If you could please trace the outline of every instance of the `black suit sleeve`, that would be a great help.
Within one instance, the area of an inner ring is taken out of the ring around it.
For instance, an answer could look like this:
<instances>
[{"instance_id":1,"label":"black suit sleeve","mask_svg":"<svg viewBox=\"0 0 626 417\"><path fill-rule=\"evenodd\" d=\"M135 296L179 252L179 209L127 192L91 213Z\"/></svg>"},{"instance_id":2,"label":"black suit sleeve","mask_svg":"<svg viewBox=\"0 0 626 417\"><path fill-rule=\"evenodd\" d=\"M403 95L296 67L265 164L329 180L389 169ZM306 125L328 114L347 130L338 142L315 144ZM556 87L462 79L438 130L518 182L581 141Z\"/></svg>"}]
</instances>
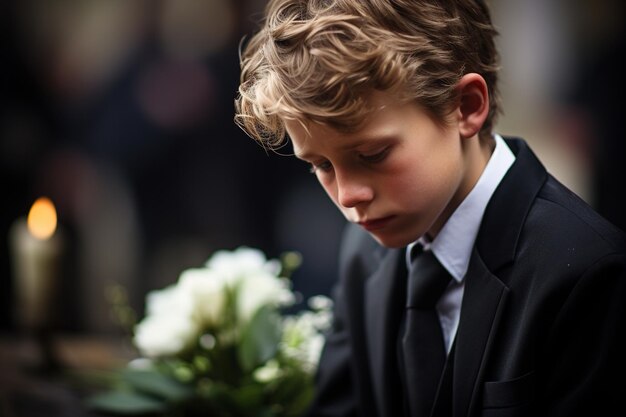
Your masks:
<instances>
[{"instance_id":1,"label":"black suit sleeve","mask_svg":"<svg viewBox=\"0 0 626 417\"><path fill-rule=\"evenodd\" d=\"M626 322L626 257L621 254L606 256L588 269L573 289L556 319L548 345L550 349L544 357L544 363L539 367L544 375L539 375L538 383L545 386L538 392L545 397L540 399L539 404L544 404L542 415L555 417L562 416L626 416L626 385L623 381L626 376L626 346L625 342Z\"/></svg>"}]
</instances>

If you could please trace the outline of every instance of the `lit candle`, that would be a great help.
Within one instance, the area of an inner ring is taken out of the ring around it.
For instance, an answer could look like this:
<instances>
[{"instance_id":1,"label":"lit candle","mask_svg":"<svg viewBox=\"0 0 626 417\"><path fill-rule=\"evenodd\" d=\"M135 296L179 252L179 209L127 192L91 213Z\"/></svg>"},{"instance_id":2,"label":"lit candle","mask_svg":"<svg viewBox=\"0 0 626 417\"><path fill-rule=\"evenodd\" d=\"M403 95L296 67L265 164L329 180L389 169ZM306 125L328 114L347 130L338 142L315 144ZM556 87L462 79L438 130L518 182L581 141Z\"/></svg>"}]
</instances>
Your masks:
<instances>
[{"instance_id":1,"label":"lit candle","mask_svg":"<svg viewBox=\"0 0 626 417\"><path fill-rule=\"evenodd\" d=\"M43 197L36 200L29 213L27 219L21 217L15 221L11 228L9 237L12 254L14 273L15 304L18 323L24 329L36 330L48 327L55 312L53 303L56 298L64 243L61 231L57 229L57 217L55 208L50 199Z\"/></svg>"}]
</instances>

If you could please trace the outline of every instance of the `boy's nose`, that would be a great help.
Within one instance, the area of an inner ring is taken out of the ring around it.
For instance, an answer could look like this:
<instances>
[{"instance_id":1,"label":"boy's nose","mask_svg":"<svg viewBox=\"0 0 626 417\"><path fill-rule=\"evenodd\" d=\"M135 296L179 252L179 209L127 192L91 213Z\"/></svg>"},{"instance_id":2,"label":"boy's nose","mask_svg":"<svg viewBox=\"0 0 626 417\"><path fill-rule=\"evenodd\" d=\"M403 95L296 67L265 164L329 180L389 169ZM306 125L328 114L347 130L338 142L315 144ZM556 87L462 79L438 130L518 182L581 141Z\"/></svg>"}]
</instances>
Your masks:
<instances>
[{"instance_id":1,"label":"boy's nose","mask_svg":"<svg viewBox=\"0 0 626 417\"><path fill-rule=\"evenodd\" d=\"M348 179L344 178L341 180L337 179L337 185L338 201L340 205L347 208L351 208L365 202L371 201L373 197L373 189L368 185L362 182L357 181L353 179Z\"/></svg>"}]
</instances>

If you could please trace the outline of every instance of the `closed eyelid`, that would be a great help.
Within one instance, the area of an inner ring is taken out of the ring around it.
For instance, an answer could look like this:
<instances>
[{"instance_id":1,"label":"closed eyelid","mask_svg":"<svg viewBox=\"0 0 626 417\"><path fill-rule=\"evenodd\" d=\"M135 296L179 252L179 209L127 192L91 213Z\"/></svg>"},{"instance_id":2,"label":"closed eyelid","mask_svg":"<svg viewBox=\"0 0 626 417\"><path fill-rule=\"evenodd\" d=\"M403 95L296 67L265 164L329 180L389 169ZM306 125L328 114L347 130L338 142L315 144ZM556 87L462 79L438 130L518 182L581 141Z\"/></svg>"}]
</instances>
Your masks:
<instances>
[{"instance_id":1,"label":"closed eyelid","mask_svg":"<svg viewBox=\"0 0 626 417\"><path fill-rule=\"evenodd\" d=\"M373 163L382 161L388 156L393 146L387 146L379 150L371 152L364 152L359 154L359 158L364 161Z\"/></svg>"},{"instance_id":2,"label":"closed eyelid","mask_svg":"<svg viewBox=\"0 0 626 417\"><path fill-rule=\"evenodd\" d=\"M359 152L359 155L364 157L375 156L382 153L387 152L390 148L391 147L388 145L370 150L368 150Z\"/></svg>"},{"instance_id":3,"label":"closed eyelid","mask_svg":"<svg viewBox=\"0 0 626 417\"><path fill-rule=\"evenodd\" d=\"M333 168L332 164L328 161L326 161L319 164L315 164L311 163L310 166L310 172L314 174L315 174L320 171L325 172L329 172Z\"/></svg>"}]
</instances>

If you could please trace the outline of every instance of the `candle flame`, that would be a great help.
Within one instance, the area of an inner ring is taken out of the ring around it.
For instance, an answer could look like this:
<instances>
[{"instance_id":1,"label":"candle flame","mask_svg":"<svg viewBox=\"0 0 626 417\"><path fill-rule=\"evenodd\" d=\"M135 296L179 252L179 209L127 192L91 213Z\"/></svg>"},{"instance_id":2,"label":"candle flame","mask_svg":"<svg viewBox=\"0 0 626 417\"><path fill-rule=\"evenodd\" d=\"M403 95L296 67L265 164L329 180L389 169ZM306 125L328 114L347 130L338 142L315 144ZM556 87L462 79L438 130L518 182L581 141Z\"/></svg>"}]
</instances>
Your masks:
<instances>
[{"instance_id":1,"label":"candle flame","mask_svg":"<svg viewBox=\"0 0 626 417\"><path fill-rule=\"evenodd\" d=\"M28 214L27 223L30 233L37 238L42 240L49 239L55 232L57 224L57 216L55 208L50 199L45 197L40 197L35 201Z\"/></svg>"}]
</instances>

